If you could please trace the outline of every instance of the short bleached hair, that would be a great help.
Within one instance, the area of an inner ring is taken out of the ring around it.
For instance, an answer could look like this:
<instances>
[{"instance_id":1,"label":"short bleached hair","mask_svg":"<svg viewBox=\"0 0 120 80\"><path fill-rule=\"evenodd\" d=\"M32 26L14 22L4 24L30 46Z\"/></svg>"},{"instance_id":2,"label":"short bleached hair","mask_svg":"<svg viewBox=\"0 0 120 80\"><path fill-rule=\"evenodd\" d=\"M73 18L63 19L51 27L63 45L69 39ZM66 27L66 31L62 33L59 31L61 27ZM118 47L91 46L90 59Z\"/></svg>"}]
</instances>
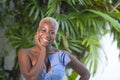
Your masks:
<instances>
[{"instance_id":1,"label":"short bleached hair","mask_svg":"<svg viewBox=\"0 0 120 80\"><path fill-rule=\"evenodd\" d=\"M56 31L55 32L57 33L59 25L58 23L54 18L50 17L46 17L42 19L39 24L38 31L39 29L40 28L42 24L46 23L50 23L53 27L54 26Z\"/></svg>"}]
</instances>

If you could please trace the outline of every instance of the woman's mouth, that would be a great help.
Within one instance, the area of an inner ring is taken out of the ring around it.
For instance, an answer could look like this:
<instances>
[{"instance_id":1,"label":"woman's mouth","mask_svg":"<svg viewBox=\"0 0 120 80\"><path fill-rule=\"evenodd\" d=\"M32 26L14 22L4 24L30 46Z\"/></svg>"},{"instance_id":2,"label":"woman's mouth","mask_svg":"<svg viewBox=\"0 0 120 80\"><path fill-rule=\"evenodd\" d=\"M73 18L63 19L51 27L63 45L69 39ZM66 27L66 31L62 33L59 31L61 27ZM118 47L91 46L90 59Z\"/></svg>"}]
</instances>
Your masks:
<instances>
[{"instance_id":1,"label":"woman's mouth","mask_svg":"<svg viewBox=\"0 0 120 80\"><path fill-rule=\"evenodd\" d=\"M44 38L43 37L43 41L46 42L50 42L50 40L48 40Z\"/></svg>"},{"instance_id":2,"label":"woman's mouth","mask_svg":"<svg viewBox=\"0 0 120 80\"><path fill-rule=\"evenodd\" d=\"M47 39L42 37L40 39L40 43L45 46L52 44L51 43L51 39Z\"/></svg>"}]
</instances>

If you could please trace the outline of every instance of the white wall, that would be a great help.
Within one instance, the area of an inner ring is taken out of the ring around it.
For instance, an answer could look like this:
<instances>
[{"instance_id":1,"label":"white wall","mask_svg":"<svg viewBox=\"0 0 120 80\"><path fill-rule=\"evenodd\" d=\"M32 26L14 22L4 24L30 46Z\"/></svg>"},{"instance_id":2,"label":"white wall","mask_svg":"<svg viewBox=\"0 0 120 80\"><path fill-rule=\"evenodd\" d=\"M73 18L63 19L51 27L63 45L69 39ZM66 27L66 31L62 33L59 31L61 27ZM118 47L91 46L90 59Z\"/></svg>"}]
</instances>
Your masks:
<instances>
[{"instance_id":1,"label":"white wall","mask_svg":"<svg viewBox=\"0 0 120 80\"><path fill-rule=\"evenodd\" d=\"M120 61L118 57L119 53L119 50L117 48L117 42L113 42L113 36L109 35L111 34L107 34L102 38L101 42L101 46L102 44L104 51L105 49L106 55L107 53L108 60L107 64L103 66L103 65L100 64L98 68L98 70L96 74L93 78L90 79L93 80L120 80Z\"/></svg>"}]
</instances>

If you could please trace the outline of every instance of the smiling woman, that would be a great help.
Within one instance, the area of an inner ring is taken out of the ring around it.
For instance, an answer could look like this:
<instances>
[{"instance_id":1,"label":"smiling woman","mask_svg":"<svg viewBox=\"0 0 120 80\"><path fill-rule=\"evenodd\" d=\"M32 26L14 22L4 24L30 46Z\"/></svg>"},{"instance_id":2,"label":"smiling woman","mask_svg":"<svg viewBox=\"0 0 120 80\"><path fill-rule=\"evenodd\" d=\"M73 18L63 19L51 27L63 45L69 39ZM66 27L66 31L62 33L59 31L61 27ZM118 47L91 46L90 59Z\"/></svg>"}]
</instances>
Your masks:
<instances>
[{"instance_id":1,"label":"smiling woman","mask_svg":"<svg viewBox=\"0 0 120 80\"><path fill-rule=\"evenodd\" d=\"M37 35L38 33L38 38L42 45L43 44L45 46L47 46L48 43L49 44L53 43L54 40L58 29L58 25L57 21L52 18L48 17L42 20L41 21L38 28ZM45 45L45 44L46 44L46 45Z\"/></svg>"},{"instance_id":2,"label":"smiling woman","mask_svg":"<svg viewBox=\"0 0 120 80\"><path fill-rule=\"evenodd\" d=\"M63 77L65 72L65 68L67 65L74 69L81 77L80 78L80 80L89 80L90 74L86 67L73 56L71 54L64 50L60 50L53 47L52 44L54 42L57 32L58 28L58 24L56 20L54 18L50 17L46 17L41 20L37 31L34 40L35 44L36 45L30 48L24 49L20 49L18 53L18 56L19 64L21 72L25 78L27 80L62 80Z\"/></svg>"}]
</instances>

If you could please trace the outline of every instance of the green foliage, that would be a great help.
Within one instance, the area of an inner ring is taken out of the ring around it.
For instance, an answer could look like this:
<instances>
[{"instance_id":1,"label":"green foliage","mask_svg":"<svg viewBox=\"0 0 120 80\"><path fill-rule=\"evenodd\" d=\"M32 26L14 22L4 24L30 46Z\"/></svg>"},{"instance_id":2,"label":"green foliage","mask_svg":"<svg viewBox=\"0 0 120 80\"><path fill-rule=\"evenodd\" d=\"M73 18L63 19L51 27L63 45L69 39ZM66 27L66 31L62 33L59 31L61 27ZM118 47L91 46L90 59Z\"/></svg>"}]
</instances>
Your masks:
<instances>
[{"instance_id":1,"label":"green foliage","mask_svg":"<svg viewBox=\"0 0 120 80\"><path fill-rule=\"evenodd\" d=\"M30 1L22 0L18 1L14 0L10 1L11 0L2 0L2 2L0 2L0 27L2 27L2 26L6 28L6 36L11 44L16 50L16 56L15 61L16 61L14 66L13 71L15 70L17 71L12 73L19 73L20 72L16 70L20 68L18 68L17 55L17 51L21 48L25 48L30 47L35 44L34 43L34 35L38 26L40 20L44 17L49 16L53 17L58 21L59 25L59 30L57 34L56 40L53 45L57 48L64 49L77 56L77 58L81 60L84 64L88 66L90 71L94 74L95 74L97 69L98 63L100 60L102 63L102 59L107 60L106 54L104 52L104 57L100 55L98 51L101 47L100 42L101 37L108 32L109 32L114 35L114 40L117 40L118 44L118 48L120 48L120 39L119 35L120 31L120 15L119 8L114 7L116 6L115 4L118 0L67 0L28 0ZM77 74L73 72L71 75L72 79L76 77ZM11 1L14 6L12 8L11 5ZM109 29L107 25L111 25ZM14 76L18 77L18 75L14 74ZM12 79L16 80L16 78ZM5 5L7 6L2 6Z\"/></svg>"},{"instance_id":2,"label":"green foliage","mask_svg":"<svg viewBox=\"0 0 120 80\"><path fill-rule=\"evenodd\" d=\"M114 19L110 16L99 11L92 10L88 10L102 17L106 20L119 32L120 32L120 25L118 21Z\"/></svg>"},{"instance_id":3,"label":"green foliage","mask_svg":"<svg viewBox=\"0 0 120 80\"><path fill-rule=\"evenodd\" d=\"M7 76L5 72L4 71L0 69L0 79L5 80L7 80Z\"/></svg>"},{"instance_id":4,"label":"green foliage","mask_svg":"<svg viewBox=\"0 0 120 80\"><path fill-rule=\"evenodd\" d=\"M8 52L2 48L2 52L0 52L0 79L5 80L7 80L7 75L4 69L4 61L3 61L5 56L9 55L8 54Z\"/></svg>"},{"instance_id":5,"label":"green foliage","mask_svg":"<svg viewBox=\"0 0 120 80\"><path fill-rule=\"evenodd\" d=\"M68 76L68 80L75 80L77 76L77 74L74 70L70 76Z\"/></svg>"},{"instance_id":6,"label":"green foliage","mask_svg":"<svg viewBox=\"0 0 120 80\"><path fill-rule=\"evenodd\" d=\"M0 3L3 3L7 0L0 0Z\"/></svg>"},{"instance_id":7,"label":"green foliage","mask_svg":"<svg viewBox=\"0 0 120 80\"><path fill-rule=\"evenodd\" d=\"M31 46L35 43L33 41L34 39L33 38L35 33L35 29L34 31L31 26L27 24L23 24L21 25L17 23L15 23L10 25L9 26L9 27L6 33L6 36L10 39L8 41L11 43L14 48L26 48Z\"/></svg>"}]
</instances>

